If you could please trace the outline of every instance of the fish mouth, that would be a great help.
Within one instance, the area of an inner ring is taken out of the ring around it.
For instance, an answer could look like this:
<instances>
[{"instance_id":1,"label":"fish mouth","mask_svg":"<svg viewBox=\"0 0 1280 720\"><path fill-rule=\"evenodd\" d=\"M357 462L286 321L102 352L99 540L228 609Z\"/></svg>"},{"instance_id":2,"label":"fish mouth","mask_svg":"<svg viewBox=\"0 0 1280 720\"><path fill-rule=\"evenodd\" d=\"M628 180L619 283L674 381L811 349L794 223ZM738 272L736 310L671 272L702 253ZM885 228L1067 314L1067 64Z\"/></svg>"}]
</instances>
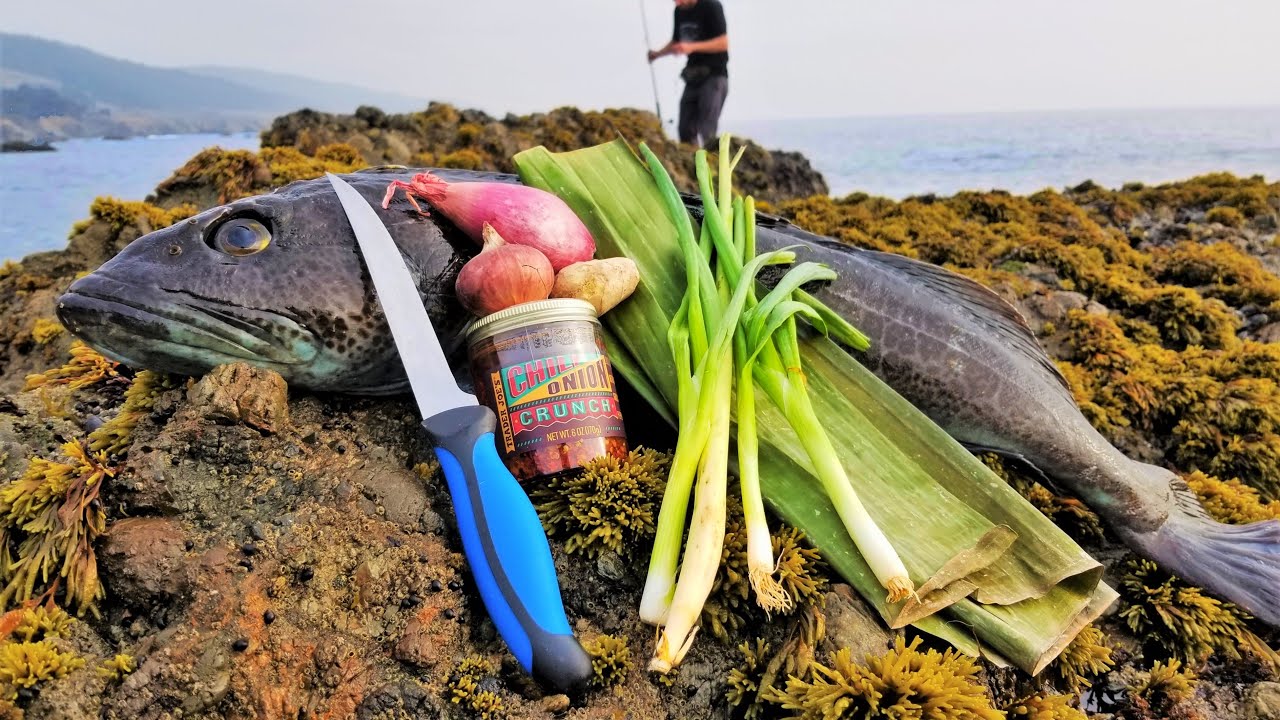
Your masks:
<instances>
[{"instance_id":1,"label":"fish mouth","mask_svg":"<svg viewBox=\"0 0 1280 720\"><path fill-rule=\"evenodd\" d=\"M124 282L99 272L76 281L58 301L56 314L66 328L109 358L136 367L190 375L200 374L220 364L243 362L282 369L306 363L316 356L319 343L309 329L278 313L235 305L224 301L196 296L186 292Z\"/></svg>"}]
</instances>

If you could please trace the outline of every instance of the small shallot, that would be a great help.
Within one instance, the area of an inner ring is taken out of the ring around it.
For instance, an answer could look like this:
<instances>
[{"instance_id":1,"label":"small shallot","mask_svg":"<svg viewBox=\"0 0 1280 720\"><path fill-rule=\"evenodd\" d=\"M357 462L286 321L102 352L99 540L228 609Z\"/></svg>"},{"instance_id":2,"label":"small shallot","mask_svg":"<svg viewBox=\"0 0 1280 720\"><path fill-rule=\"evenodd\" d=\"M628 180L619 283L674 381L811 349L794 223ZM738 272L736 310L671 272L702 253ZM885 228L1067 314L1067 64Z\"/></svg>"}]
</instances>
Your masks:
<instances>
[{"instance_id":1,"label":"small shallot","mask_svg":"<svg viewBox=\"0 0 1280 720\"><path fill-rule=\"evenodd\" d=\"M554 272L551 263L545 255L535 248L507 243L491 224L483 223L481 232L484 242L481 252L465 264L457 276L455 287L456 295L463 306L472 313L481 317L518 304L547 299L554 285Z\"/></svg>"}]
</instances>

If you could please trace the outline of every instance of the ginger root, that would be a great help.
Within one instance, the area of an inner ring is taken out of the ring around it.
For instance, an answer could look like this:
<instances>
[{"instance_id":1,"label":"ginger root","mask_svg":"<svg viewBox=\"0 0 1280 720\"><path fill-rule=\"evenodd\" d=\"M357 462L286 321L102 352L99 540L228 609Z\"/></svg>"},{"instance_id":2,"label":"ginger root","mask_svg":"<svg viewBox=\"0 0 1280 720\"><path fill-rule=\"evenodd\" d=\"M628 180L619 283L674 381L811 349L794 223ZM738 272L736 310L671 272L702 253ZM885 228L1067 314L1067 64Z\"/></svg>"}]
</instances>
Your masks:
<instances>
[{"instance_id":1,"label":"ginger root","mask_svg":"<svg viewBox=\"0 0 1280 720\"><path fill-rule=\"evenodd\" d=\"M602 315L630 296L637 286L639 278L636 264L629 258L620 257L579 262L566 266L556 275L551 298L575 298L585 300L595 306L598 314Z\"/></svg>"}]
</instances>

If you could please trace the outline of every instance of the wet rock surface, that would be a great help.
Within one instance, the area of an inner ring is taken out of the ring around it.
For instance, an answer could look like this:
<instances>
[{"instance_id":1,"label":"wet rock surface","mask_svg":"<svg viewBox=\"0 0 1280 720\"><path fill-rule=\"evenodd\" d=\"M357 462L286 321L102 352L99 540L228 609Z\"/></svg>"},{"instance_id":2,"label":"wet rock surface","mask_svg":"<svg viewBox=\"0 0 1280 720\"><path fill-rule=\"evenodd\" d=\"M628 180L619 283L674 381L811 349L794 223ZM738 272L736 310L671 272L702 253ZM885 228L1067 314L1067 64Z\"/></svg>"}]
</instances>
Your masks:
<instances>
[{"instance_id":1,"label":"wet rock surface","mask_svg":"<svg viewBox=\"0 0 1280 720\"><path fill-rule=\"evenodd\" d=\"M1280 720L1280 683L1272 682L1263 682L1255 685L1251 688L1246 698L1243 713L1244 720Z\"/></svg>"},{"instance_id":2,"label":"wet rock surface","mask_svg":"<svg viewBox=\"0 0 1280 720\"><path fill-rule=\"evenodd\" d=\"M184 595L189 591L191 570L185 545L186 535L180 523L172 519L157 517L124 518L114 523L102 549L101 559L108 590L126 606L143 608L159 603L180 603Z\"/></svg>"},{"instance_id":3,"label":"wet rock surface","mask_svg":"<svg viewBox=\"0 0 1280 720\"><path fill-rule=\"evenodd\" d=\"M278 374L242 363L218 366L192 387L188 395L189 402L203 412L208 419L221 423L240 423L267 433L277 432L288 424L287 384Z\"/></svg>"}]
</instances>

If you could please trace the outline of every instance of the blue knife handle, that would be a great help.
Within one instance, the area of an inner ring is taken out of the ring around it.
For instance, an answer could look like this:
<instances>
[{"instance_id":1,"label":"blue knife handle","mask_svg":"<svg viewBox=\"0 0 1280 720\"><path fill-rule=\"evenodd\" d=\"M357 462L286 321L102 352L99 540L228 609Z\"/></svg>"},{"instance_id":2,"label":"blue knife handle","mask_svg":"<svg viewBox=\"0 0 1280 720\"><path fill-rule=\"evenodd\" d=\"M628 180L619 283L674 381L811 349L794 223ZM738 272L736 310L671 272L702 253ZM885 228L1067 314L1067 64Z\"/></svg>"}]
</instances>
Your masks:
<instances>
[{"instance_id":1,"label":"blue knife handle","mask_svg":"<svg viewBox=\"0 0 1280 720\"><path fill-rule=\"evenodd\" d=\"M433 415L422 423L432 439L450 491L465 554L486 609L502 637L527 673L563 692L584 686L593 676L592 660L574 637L565 614L553 560L543 527L528 497L498 456L494 439L496 419L492 411L485 406L464 406Z\"/></svg>"}]
</instances>

